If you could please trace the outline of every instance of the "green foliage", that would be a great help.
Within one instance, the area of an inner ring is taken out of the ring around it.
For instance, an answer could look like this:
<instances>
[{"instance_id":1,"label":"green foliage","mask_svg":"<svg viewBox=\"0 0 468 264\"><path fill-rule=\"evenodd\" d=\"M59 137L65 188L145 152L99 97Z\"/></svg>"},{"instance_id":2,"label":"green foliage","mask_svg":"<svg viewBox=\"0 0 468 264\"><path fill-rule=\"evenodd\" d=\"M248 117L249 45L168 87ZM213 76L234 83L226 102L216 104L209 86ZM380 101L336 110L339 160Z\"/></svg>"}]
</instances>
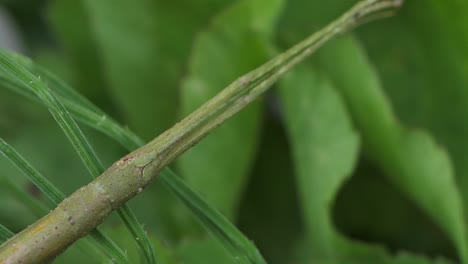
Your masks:
<instances>
[{"instance_id":1,"label":"green foliage","mask_svg":"<svg viewBox=\"0 0 468 264\"><path fill-rule=\"evenodd\" d=\"M268 59L269 35L274 24L275 18L280 10L282 1L252 1L248 0L239 2L214 18L212 25L207 31L200 33L194 44L191 59L189 63L189 72L181 87L181 108L182 116L186 116L219 92L235 78L252 69ZM191 186L202 193L208 201L219 209L230 218L234 218L256 150L261 122L263 102L256 102L228 121L210 135L210 140L201 142L182 156L178 163L178 167L184 177ZM217 161L207 167L202 160L210 160L210 156ZM209 65L225 65L213 69ZM258 10L266 7L269 11ZM229 185L229 189L222 188ZM241 17L240 13L247 15ZM264 17L258 16L260 12Z\"/></svg>"},{"instance_id":2,"label":"green foliage","mask_svg":"<svg viewBox=\"0 0 468 264\"><path fill-rule=\"evenodd\" d=\"M0 242L2 243L14 235L14 233L4 226L0 224Z\"/></svg>"},{"instance_id":3,"label":"green foliage","mask_svg":"<svg viewBox=\"0 0 468 264\"><path fill-rule=\"evenodd\" d=\"M234 117L181 157L175 165L180 177L168 168L132 203L135 213L124 207L120 212L133 237L128 236L125 226L113 216L102 227L112 240L98 230L59 257L58 263L102 262L104 253L118 263L140 259L150 263L378 263L391 264L468 263L467 226L466 215L468 196L467 134L468 96L467 90L468 36L465 29L468 6L464 1L408 1L397 16L365 27L330 43L311 60L298 67L279 83L278 88ZM85 171L67 165L76 163L71 150L67 152L45 113L15 96L12 91L42 104L52 113L93 176L99 175L103 168L95 153L99 153L105 165L152 138L195 109L238 77L265 62L277 51L285 49L323 26L351 6L356 1L280 0L213 0L191 1L140 0L132 1L56 0L46 4L47 25L25 18L17 7L29 2L7 5L25 34L33 60L7 52L1 52L0 86L11 90L0 89L0 149L45 195L35 193L30 185L0 160L0 241L4 241L64 198L66 193L86 183L81 176ZM427 224L422 228L420 219L404 219L406 211L417 211ZM80 130L75 121L102 133L114 143L88 129ZM374 186L368 178L384 180L385 184ZM442 242L420 244L421 239L438 240L442 236ZM387 210L388 220L374 215ZM48 150L64 150L59 155L47 154ZM31 6L34 13L42 12L37 3ZM37 25L42 25L43 36L37 36ZM349 217L348 212L364 214L356 218ZM164 186L176 199L169 196L158 185ZM371 202L362 199L368 190ZM68 163L55 159L63 154ZM376 204L381 211L371 209ZM49 43L58 43L59 49Z\"/></svg>"}]
</instances>

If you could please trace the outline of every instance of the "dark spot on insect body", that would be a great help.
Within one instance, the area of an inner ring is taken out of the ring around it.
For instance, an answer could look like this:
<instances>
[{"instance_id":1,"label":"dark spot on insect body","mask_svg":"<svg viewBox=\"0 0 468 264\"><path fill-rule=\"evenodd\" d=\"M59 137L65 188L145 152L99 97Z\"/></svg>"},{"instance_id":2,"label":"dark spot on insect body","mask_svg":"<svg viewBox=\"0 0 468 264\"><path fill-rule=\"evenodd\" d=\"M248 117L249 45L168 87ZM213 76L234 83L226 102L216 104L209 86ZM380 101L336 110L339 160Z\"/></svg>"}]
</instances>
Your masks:
<instances>
[{"instance_id":1,"label":"dark spot on insect body","mask_svg":"<svg viewBox=\"0 0 468 264\"><path fill-rule=\"evenodd\" d=\"M355 21L359 20L361 17L361 12L356 12L353 17Z\"/></svg>"},{"instance_id":2,"label":"dark spot on insect body","mask_svg":"<svg viewBox=\"0 0 468 264\"><path fill-rule=\"evenodd\" d=\"M71 216L68 218L68 222L72 225L75 225L75 220L74 222Z\"/></svg>"}]
</instances>

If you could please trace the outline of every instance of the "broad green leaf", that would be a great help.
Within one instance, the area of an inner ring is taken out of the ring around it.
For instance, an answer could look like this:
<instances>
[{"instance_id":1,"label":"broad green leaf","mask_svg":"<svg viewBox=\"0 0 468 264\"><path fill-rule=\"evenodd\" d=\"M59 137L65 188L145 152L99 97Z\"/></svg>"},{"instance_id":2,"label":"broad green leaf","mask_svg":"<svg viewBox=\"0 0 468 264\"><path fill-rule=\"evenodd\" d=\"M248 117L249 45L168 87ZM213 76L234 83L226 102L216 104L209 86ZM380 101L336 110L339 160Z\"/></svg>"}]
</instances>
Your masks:
<instances>
[{"instance_id":1,"label":"broad green leaf","mask_svg":"<svg viewBox=\"0 0 468 264\"><path fill-rule=\"evenodd\" d=\"M340 258L340 253L336 243L337 235L332 224L330 209L340 187L351 174L359 153L359 139L352 127L350 119L341 99L327 78L320 74L312 67L305 66L297 69L284 79L280 86L280 91L288 134L292 146L292 150L297 176L297 185L299 192L300 201L307 229L312 245L312 255L318 260L331 260Z\"/></svg>"},{"instance_id":2,"label":"broad green leaf","mask_svg":"<svg viewBox=\"0 0 468 264\"><path fill-rule=\"evenodd\" d=\"M392 112L391 106L384 95L376 75L359 46L352 38L346 38L335 42L325 48L321 55L321 61L325 66L343 95L356 122L362 134L365 150L385 172L389 179L425 211L441 226L457 247L460 256L464 262L468 261L468 252L461 196L454 179L454 175L451 163L445 151L439 147L429 135L419 131L412 131L401 126ZM353 61L353 67L347 67L346 62Z\"/></svg>"},{"instance_id":3,"label":"broad green leaf","mask_svg":"<svg viewBox=\"0 0 468 264\"><path fill-rule=\"evenodd\" d=\"M351 174L359 154L359 137L352 127L349 115L342 99L327 76L310 65L304 65L293 72L280 83L280 91L289 139L292 146L292 152L296 170L297 186L306 229L306 241L308 261L320 263L383 263L389 261L389 257L382 248L375 246L362 244L344 237L335 230L331 216L331 210L338 191Z\"/></svg>"},{"instance_id":4,"label":"broad green leaf","mask_svg":"<svg viewBox=\"0 0 468 264\"><path fill-rule=\"evenodd\" d=\"M387 98L384 94L378 78L368 61L363 51L353 39L348 37L333 42L326 46L323 51L318 53L320 59L319 66L328 74L343 97L348 107L352 117L362 135L363 150L385 173L396 186L431 217L445 232L453 242L464 262L468 261L466 234L461 196L454 180L454 175L451 163L445 151L439 147L429 135L420 131L411 131L401 125L395 116ZM295 41L300 37L306 34L305 27L310 24L320 27L331 18L330 14L339 13L341 8L345 8L348 2L329 1L325 4L320 2L295 0L290 5L282 25L282 37L286 42ZM301 10L316 10L313 14ZM384 52L381 47L379 52Z\"/></svg>"},{"instance_id":5,"label":"broad green leaf","mask_svg":"<svg viewBox=\"0 0 468 264\"><path fill-rule=\"evenodd\" d=\"M0 244L4 242L11 237L14 236L14 233L7 228L1 224L0 225Z\"/></svg>"},{"instance_id":6,"label":"broad green leaf","mask_svg":"<svg viewBox=\"0 0 468 264\"><path fill-rule=\"evenodd\" d=\"M294 177L294 170L288 142L282 119L276 110L279 106L276 99L270 106L264 121L259 149L249 179L248 185L244 193L238 214L237 225L257 246L261 251L266 260L270 264L297 263L290 260L295 256L297 241L303 237L304 227L299 206L298 192L296 190L296 181Z\"/></svg>"},{"instance_id":7,"label":"broad green leaf","mask_svg":"<svg viewBox=\"0 0 468 264\"><path fill-rule=\"evenodd\" d=\"M127 1L123 0L113 1L103 1L85 0L81 1L87 8L91 30L94 34L99 56L103 63L103 73L107 79L112 93L126 118L127 122L146 139L150 139L166 129L175 121L178 102L178 86L194 34L202 25L208 21L213 12L229 0L181 1L174 2L162 0L152 1L145 0Z\"/></svg>"},{"instance_id":8,"label":"broad green leaf","mask_svg":"<svg viewBox=\"0 0 468 264\"><path fill-rule=\"evenodd\" d=\"M322 263L431 263L428 259L410 254L404 254L405 257L394 258L381 248L357 242L344 237L335 230L331 216L331 209L335 198L341 186L351 174L353 168L358 156L359 144L358 136L351 126L351 121L343 101L340 96L324 73L309 65L305 65L293 72L281 83L280 90L288 133L292 145L294 161L296 165L297 181L307 232L306 254L308 261Z\"/></svg>"},{"instance_id":9,"label":"broad green leaf","mask_svg":"<svg viewBox=\"0 0 468 264\"><path fill-rule=\"evenodd\" d=\"M63 50L61 55L71 68L71 75L73 86L86 96L98 102L102 102L103 98L106 98L105 93L106 81L102 72L102 60L95 45L95 41L88 12L82 1L68 0L55 0L50 3L47 17L54 33Z\"/></svg>"},{"instance_id":10,"label":"broad green leaf","mask_svg":"<svg viewBox=\"0 0 468 264\"><path fill-rule=\"evenodd\" d=\"M425 264L429 263L436 264L453 264L453 262L445 259L443 258L439 258L431 259L427 257L421 256L417 256L407 253L402 252L404 253L399 253L395 258L394 262L391 263L396 264Z\"/></svg>"},{"instance_id":11,"label":"broad green leaf","mask_svg":"<svg viewBox=\"0 0 468 264\"><path fill-rule=\"evenodd\" d=\"M398 116L406 123L415 127L423 127L431 131L435 138L446 147L454 163L457 181L461 189L467 210L468 166L466 159L468 152L467 144L468 122L460 122L468 117L468 91L466 87L468 76L465 71L468 67L468 46L466 30L466 16L457 15L468 10L467 1L429 1L423 5L409 1L398 17L381 23L379 30L372 26L360 34L367 51L374 62L388 94L395 104L395 110ZM392 45L391 41L397 38L400 45ZM380 30L384 30L389 33L378 37Z\"/></svg>"},{"instance_id":12,"label":"broad green leaf","mask_svg":"<svg viewBox=\"0 0 468 264\"><path fill-rule=\"evenodd\" d=\"M278 14L281 10L282 0L268 1L257 0L253 1L242 0L237 3L217 16L210 27L199 35L194 45L189 67L189 73L182 86L181 112L184 116L191 112L220 91L237 77L245 73L259 65L268 58L269 50L268 40ZM234 218L246 179L254 157L259 134L262 103L257 101L215 131L206 139L191 149L180 158L178 165L182 175L193 188L201 192L209 202L230 218Z\"/></svg>"}]
</instances>

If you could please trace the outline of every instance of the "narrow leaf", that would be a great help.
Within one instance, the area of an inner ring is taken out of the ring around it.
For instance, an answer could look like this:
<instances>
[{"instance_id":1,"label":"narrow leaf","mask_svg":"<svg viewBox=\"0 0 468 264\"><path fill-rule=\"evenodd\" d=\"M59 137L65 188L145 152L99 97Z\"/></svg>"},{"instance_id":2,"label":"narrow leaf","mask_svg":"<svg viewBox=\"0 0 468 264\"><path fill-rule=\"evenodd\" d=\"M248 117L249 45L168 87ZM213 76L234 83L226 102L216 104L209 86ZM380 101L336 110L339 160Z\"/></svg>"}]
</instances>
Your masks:
<instances>
[{"instance_id":1,"label":"narrow leaf","mask_svg":"<svg viewBox=\"0 0 468 264\"><path fill-rule=\"evenodd\" d=\"M23 65L36 75L41 76L48 86L56 95L59 99L66 107L73 117L84 124L94 128L110 137L115 139L128 149L135 149L144 142L129 130L119 125L110 117L62 81L48 71L35 64L30 60L17 54L8 53L12 56L22 61ZM45 105L29 86L23 85L5 75L5 73L0 72L0 79L4 87Z\"/></svg>"},{"instance_id":2,"label":"narrow leaf","mask_svg":"<svg viewBox=\"0 0 468 264\"><path fill-rule=\"evenodd\" d=\"M10 237L14 236L14 233L7 228L1 224L0 225L0 244L4 242L10 238Z\"/></svg>"},{"instance_id":3,"label":"narrow leaf","mask_svg":"<svg viewBox=\"0 0 468 264\"><path fill-rule=\"evenodd\" d=\"M13 182L13 181L10 177L0 176L0 182L4 187L11 195L13 197L23 204L25 204L28 208L35 216L40 217L46 214L48 210L47 206L44 203L37 199L35 199L23 189L19 187L17 183Z\"/></svg>"},{"instance_id":4,"label":"narrow leaf","mask_svg":"<svg viewBox=\"0 0 468 264\"><path fill-rule=\"evenodd\" d=\"M255 263L257 264L266 263L260 253L250 240L249 240L231 223L221 214L212 207L186 185L180 179L176 174L169 170L164 170L159 176L165 185L169 187L174 194L191 210L196 218L210 231L211 235L224 245L232 255L237 262L242 263Z\"/></svg>"},{"instance_id":5,"label":"narrow leaf","mask_svg":"<svg viewBox=\"0 0 468 264\"><path fill-rule=\"evenodd\" d=\"M237 243L237 246L231 245L233 243L224 238L229 238L232 234L244 237L237 241L250 241L237 229L219 212L213 207L204 202L201 204L197 202L204 200L195 192L179 177L168 167L160 174L159 178L166 187L173 192L175 196L185 204L199 221L203 223L210 223L210 225L205 225L207 231L219 240L224 245L228 245L229 252L233 252L234 257L240 255L239 251L234 252L232 250L243 243ZM65 90L70 89L62 82L55 82L49 82L52 89L63 96L61 98L69 109L71 105L75 109L79 109L78 113L72 110L71 113L75 117L80 113L86 113L86 117L77 119L90 127L103 132L130 151L135 149L137 146L141 146L143 141L129 130L125 129L110 118L105 118L104 122L108 123L110 127L115 127L116 129L109 131L108 127L104 129L101 125L100 118L94 119L102 115L100 110L98 111L94 110L95 107L89 108L84 102L85 98L72 98L64 96ZM31 90L26 86L21 86L16 82L12 82L8 88L15 92L25 95ZM47 71L47 79L58 79ZM258 250L255 248L248 254L253 255L258 254ZM38 100L34 95L29 93L29 98ZM250 252L245 247L241 252ZM97 120L85 123L83 120ZM235 232L230 232L233 227ZM31 64L30 67L38 67ZM248 258L244 255L243 259Z\"/></svg>"},{"instance_id":6,"label":"narrow leaf","mask_svg":"<svg viewBox=\"0 0 468 264\"><path fill-rule=\"evenodd\" d=\"M105 170L82 132L64 106L53 94L45 84L41 81L40 76L36 77L7 53L0 51L0 65L7 76L23 85L29 86L45 104L57 122L69 139L88 170L93 177L98 176ZM128 228L133 229L130 233L139 235L135 239L145 253L148 263L154 263L155 259L153 249L141 225L137 222L135 217L125 219L123 223L129 223ZM121 218L128 216L124 213L120 213Z\"/></svg>"},{"instance_id":7,"label":"narrow leaf","mask_svg":"<svg viewBox=\"0 0 468 264\"><path fill-rule=\"evenodd\" d=\"M14 149L1 138L0 139L0 152L16 166L29 180L45 194L54 205L58 205L66 196L45 177L33 167ZM119 247L97 228L90 233L98 247L102 248L107 255L116 263L127 263L126 256ZM47 211L43 211L41 216L48 212Z\"/></svg>"},{"instance_id":8,"label":"narrow leaf","mask_svg":"<svg viewBox=\"0 0 468 264\"><path fill-rule=\"evenodd\" d=\"M21 170L26 177L37 187L56 205L60 203L66 196L61 192L46 178L42 175L36 170L17 152L0 137L0 153L4 155L8 159L20 170Z\"/></svg>"}]
</instances>

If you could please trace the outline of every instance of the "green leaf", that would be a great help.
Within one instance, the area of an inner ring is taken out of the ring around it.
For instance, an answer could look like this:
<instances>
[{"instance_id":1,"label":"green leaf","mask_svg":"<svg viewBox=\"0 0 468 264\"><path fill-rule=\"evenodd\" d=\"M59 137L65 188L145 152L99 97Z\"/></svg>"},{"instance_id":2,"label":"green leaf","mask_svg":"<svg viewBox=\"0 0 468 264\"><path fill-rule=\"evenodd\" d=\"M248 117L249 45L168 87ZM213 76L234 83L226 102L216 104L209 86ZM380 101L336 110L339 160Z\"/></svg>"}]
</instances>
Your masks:
<instances>
[{"instance_id":1,"label":"green leaf","mask_svg":"<svg viewBox=\"0 0 468 264\"><path fill-rule=\"evenodd\" d=\"M107 78L112 93L130 125L146 139L150 139L166 129L175 121L178 101L178 86L190 48L193 36L200 26L207 22L211 15L229 0L180 1L174 2L161 0L155 1L140 0L132 1L119 0L115 1L94 1L80 1L87 7L90 25L103 66L103 73Z\"/></svg>"},{"instance_id":2,"label":"green leaf","mask_svg":"<svg viewBox=\"0 0 468 264\"><path fill-rule=\"evenodd\" d=\"M122 247L126 249L126 253L130 259L137 259L140 253L141 253L135 245L133 239L125 235L125 226L121 224L116 226L108 225L105 228L106 233L112 238L122 244ZM157 259L158 263L165 264L172 264L181 263L177 257L176 259L175 252L171 249L169 249L167 245L158 239L150 235L149 237L151 242L155 247L157 254L158 252Z\"/></svg>"},{"instance_id":3,"label":"green leaf","mask_svg":"<svg viewBox=\"0 0 468 264\"><path fill-rule=\"evenodd\" d=\"M35 76L19 63L11 56L7 52L0 51L0 65L6 76L23 86L29 86L45 104L54 117L57 122L69 139L85 165L93 177L99 176L104 170L97 157L80 129L66 109L63 105L54 95L40 78ZM126 218L124 222L132 224L128 226L135 238L139 238L137 241L146 253L149 263L155 262L152 248L142 227L139 223L135 222L135 217L131 218ZM99 234L104 242L107 238L103 234ZM128 217L128 215L121 213L121 218ZM110 245L114 243L107 240L106 244ZM116 253L119 250L115 249Z\"/></svg>"},{"instance_id":4,"label":"green leaf","mask_svg":"<svg viewBox=\"0 0 468 264\"><path fill-rule=\"evenodd\" d=\"M4 242L10 238L10 237L14 236L14 233L7 228L1 224L0 225L0 244Z\"/></svg>"},{"instance_id":5,"label":"green leaf","mask_svg":"<svg viewBox=\"0 0 468 264\"><path fill-rule=\"evenodd\" d=\"M296 166L297 182L307 230L306 259L313 262L326 263L432 263L429 259L409 253L401 254L395 259L381 247L360 243L344 237L334 228L331 216L331 211L334 200L340 188L350 175L358 157L359 145L359 139L351 124L351 120L343 100L333 86L326 74L309 65L304 65L293 72L281 82L280 90L288 133L293 149L293 155Z\"/></svg>"},{"instance_id":6,"label":"green leaf","mask_svg":"<svg viewBox=\"0 0 468 264\"><path fill-rule=\"evenodd\" d=\"M47 83L49 87L66 107L68 111L72 114L74 118L86 125L92 127L114 139L128 149L135 149L139 146L143 145L143 141L127 128L124 128L116 123L115 121L101 110L95 106L83 96L79 94L65 83L47 70L35 64L29 59L16 54L10 53L10 55L22 61L23 65L36 75L41 77ZM0 79L4 87L45 105L45 104L34 92L29 86L23 85L5 75L5 73L0 72Z\"/></svg>"},{"instance_id":7,"label":"green leaf","mask_svg":"<svg viewBox=\"0 0 468 264\"><path fill-rule=\"evenodd\" d=\"M362 134L365 150L379 165L386 173L390 180L433 218L444 230L456 246L460 256L465 263L468 259L466 236L466 228L463 218L463 210L461 196L455 183L452 166L448 157L444 150L435 144L430 136L420 131L411 131L401 126L394 115L390 105L382 92L381 87L376 75L356 41L351 38L347 38L335 42L325 48L321 56L321 61L326 67L346 101L354 119ZM345 66L348 61L353 61L353 67Z\"/></svg>"},{"instance_id":8,"label":"green leaf","mask_svg":"<svg viewBox=\"0 0 468 264\"><path fill-rule=\"evenodd\" d=\"M312 67L306 65L295 70L281 82L280 91L289 139L292 147L297 176L297 185L307 230L313 246L312 253L317 260L333 259L341 257L336 244L337 234L333 226L331 218L331 207L340 187L351 174L359 153L359 139L351 124L349 116L341 99L327 78L320 74Z\"/></svg>"},{"instance_id":9,"label":"green leaf","mask_svg":"<svg viewBox=\"0 0 468 264\"><path fill-rule=\"evenodd\" d=\"M365 47L376 66L387 93L394 103L397 116L406 123L415 127L422 127L431 131L434 136L449 152L455 167L456 176L464 201L465 210L468 209L468 165L465 160L468 153L467 143L468 123L460 120L465 120L468 115L468 91L466 87L468 76L465 71L468 67L468 40L465 28L466 22L466 17L457 15L468 10L467 1L429 1L421 6L417 2L409 1L398 18L389 20L381 24L378 31L374 26L358 35L362 38ZM397 38L400 45L391 45L390 41ZM385 30L388 34L378 36L381 30Z\"/></svg>"},{"instance_id":10,"label":"green leaf","mask_svg":"<svg viewBox=\"0 0 468 264\"><path fill-rule=\"evenodd\" d=\"M88 11L82 1L66 0L59 0L57 1L51 1L48 9L47 16L52 29L60 45L63 50L61 56L71 67L71 76L73 87L76 87L82 94L100 103L105 97L105 92L106 82L105 77L102 73L103 63L96 47Z\"/></svg>"},{"instance_id":11,"label":"green leaf","mask_svg":"<svg viewBox=\"0 0 468 264\"><path fill-rule=\"evenodd\" d=\"M42 175L36 170L17 152L0 137L0 153L4 155L8 159L20 170L21 170L26 177L37 187L57 206L66 196L52 184L47 178Z\"/></svg>"},{"instance_id":12,"label":"green leaf","mask_svg":"<svg viewBox=\"0 0 468 264\"><path fill-rule=\"evenodd\" d=\"M366 56L356 41L348 37L333 42L325 47L319 54L320 60L318 64L328 74L345 100L353 119L362 135L363 150L385 173L388 178L406 195L429 215L445 232L455 245L464 263L468 261L466 230L461 196L454 179L453 167L445 151L439 147L429 135L420 131L411 131L401 125L395 116L392 108L383 92L379 79L370 65ZM311 24L320 27L337 13L346 8L350 1L334 1L324 2L292 0L282 23L281 37L287 42L292 42L306 34L305 27ZM413 81L403 88L413 96L405 98L411 117L415 119L419 116L418 103L424 103L430 108L435 101L441 100L440 96L426 101L422 98L427 95L426 90L418 93L413 89L422 89L427 80L418 83L413 80L414 65L406 72ZM436 43L440 41L451 42L446 34L435 38L433 28L427 23L421 23L429 37L420 45L432 45L433 39ZM414 8L406 15L417 20L420 4L407 1ZM385 31L388 38L387 43L399 39L399 48L406 49L405 42L400 42L398 35ZM393 67L399 67L403 64L397 58L390 56ZM446 120L448 114L436 113L432 110L430 118L437 114ZM388 51L382 46L377 46L379 54ZM432 78L437 78L441 73L434 70ZM424 59L421 63L430 64L438 64ZM387 87L389 91L397 89L398 85ZM401 83L397 77L393 76L394 82ZM408 27L408 23L401 23L400 27ZM379 27L379 36L384 31ZM460 119L453 118L454 122L459 122ZM311 14L308 10L317 10ZM409 50L416 51L410 45ZM438 91L442 87L439 82ZM441 26L440 31L447 27ZM419 49L414 54L419 54Z\"/></svg>"},{"instance_id":13,"label":"green leaf","mask_svg":"<svg viewBox=\"0 0 468 264\"><path fill-rule=\"evenodd\" d=\"M259 65L268 58L269 52L268 40L276 18L282 6L282 0L268 1L259 0L251 1L240 1L217 16L210 27L199 35L195 42L189 66L189 73L182 86L181 112L185 116L215 95L224 87L237 77ZM257 101L215 131L206 139L188 151L179 159L178 166L182 174L190 186L204 195L208 201L231 219L235 217L239 201L251 166L256 152L263 104Z\"/></svg>"},{"instance_id":14,"label":"green leaf","mask_svg":"<svg viewBox=\"0 0 468 264\"><path fill-rule=\"evenodd\" d=\"M294 71L280 83L280 94L284 108L283 109L296 170L297 186L306 228L306 257L309 261L323 263L387 263L390 259L382 247L360 243L344 237L335 229L331 217L331 210L338 191L351 174L359 155L359 138L351 123L350 117L342 99L326 75L310 65L305 64Z\"/></svg>"},{"instance_id":15,"label":"green leaf","mask_svg":"<svg viewBox=\"0 0 468 264\"><path fill-rule=\"evenodd\" d=\"M282 119L274 112L269 111L265 117L259 149L253 168L251 172L248 185L244 193L236 224L258 247L269 264L297 263L291 260L296 252L296 242L304 236L304 224L301 218L302 214L299 207L298 193L296 189L296 180L294 176L294 170L288 142Z\"/></svg>"},{"instance_id":16,"label":"green leaf","mask_svg":"<svg viewBox=\"0 0 468 264\"><path fill-rule=\"evenodd\" d=\"M26 191L22 189L8 177L0 176L0 182L3 187L14 197L23 204L27 205L28 208L35 216L40 217L45 214L48 210L44 203L39 200L32 198L30 194L26 193Z\"/></svg>"}]
</instances>

